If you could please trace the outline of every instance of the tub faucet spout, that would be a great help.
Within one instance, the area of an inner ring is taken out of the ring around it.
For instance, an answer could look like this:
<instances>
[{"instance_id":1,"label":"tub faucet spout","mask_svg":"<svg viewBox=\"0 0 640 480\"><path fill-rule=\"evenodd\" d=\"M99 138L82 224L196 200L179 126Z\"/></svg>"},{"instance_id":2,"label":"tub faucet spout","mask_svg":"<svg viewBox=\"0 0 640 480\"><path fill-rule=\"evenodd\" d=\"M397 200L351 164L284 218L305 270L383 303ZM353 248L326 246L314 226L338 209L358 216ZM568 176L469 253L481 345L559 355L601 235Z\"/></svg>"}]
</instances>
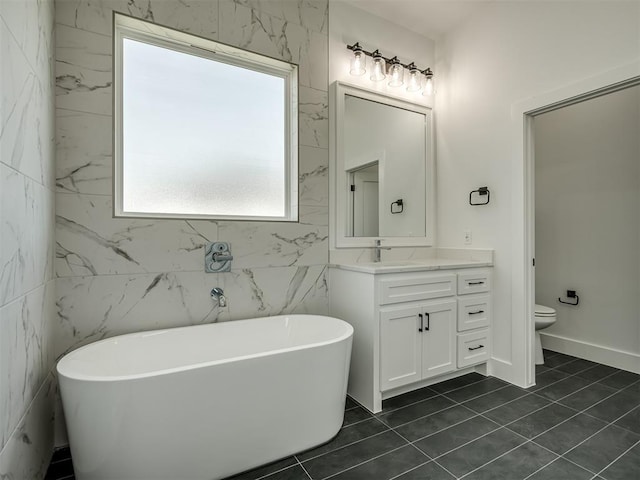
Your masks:
<instances>
[{"instance_id":1,"label":"tub faucet spout","mask_svg":"<svg viewBox=\"0 0 640 480\"><path fill-rule=\"evenodd\" d=\"M216 287L212 289L210 293L212 298L216 299L218 303L219 307L225 307L227 302L227 301L222 288Z\"/></svg>"}]
</instances>

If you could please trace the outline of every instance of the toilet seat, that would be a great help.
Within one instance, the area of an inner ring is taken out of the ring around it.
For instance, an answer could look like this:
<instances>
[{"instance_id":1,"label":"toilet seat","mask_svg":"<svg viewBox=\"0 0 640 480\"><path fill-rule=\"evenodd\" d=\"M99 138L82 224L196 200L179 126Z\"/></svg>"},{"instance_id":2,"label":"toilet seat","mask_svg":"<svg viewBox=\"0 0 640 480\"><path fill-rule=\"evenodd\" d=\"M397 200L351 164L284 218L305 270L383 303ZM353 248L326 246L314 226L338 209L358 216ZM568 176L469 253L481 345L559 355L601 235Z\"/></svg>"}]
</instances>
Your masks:
<instances>
[{"instance_id":1,"label":"toilet seat","mask_svg":"<svg viewBox=\"0 0 640 480\"><path fill-rule=\"evenodd\" d=\"M534 313L536 317L555 317L556 315L556 310L550 307L545 306L537 304L535 304L535 308Z\"/></svg>"}]
</instances>

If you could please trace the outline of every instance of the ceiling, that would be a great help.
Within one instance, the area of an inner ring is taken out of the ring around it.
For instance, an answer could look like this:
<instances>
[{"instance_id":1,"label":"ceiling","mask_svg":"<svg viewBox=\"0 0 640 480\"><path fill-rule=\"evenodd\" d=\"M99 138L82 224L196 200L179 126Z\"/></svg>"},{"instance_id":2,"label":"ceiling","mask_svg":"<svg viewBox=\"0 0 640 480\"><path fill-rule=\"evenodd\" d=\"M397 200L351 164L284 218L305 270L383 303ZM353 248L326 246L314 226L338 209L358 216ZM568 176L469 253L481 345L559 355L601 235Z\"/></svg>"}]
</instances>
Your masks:
<instances>
[{"instance_id":1,"label":"ceiling","mask_svg":"<svg viewBox=\"0 0 640 480\"><path fill-rule=\"evenodd\" d=\"M390 21L429 38L437 38L458 25L474 14L478 10L495 0L333 0L347 3Z\"/></svg>"}]
</instances>

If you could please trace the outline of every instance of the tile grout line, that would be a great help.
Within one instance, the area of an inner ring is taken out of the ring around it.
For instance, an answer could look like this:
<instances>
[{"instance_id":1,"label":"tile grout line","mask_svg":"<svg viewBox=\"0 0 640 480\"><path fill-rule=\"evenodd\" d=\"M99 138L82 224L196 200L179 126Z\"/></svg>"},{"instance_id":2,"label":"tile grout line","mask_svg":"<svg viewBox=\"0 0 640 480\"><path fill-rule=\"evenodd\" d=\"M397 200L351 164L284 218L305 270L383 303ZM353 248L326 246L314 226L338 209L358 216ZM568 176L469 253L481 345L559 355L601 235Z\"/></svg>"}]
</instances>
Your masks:
<instances>
[{"instance_id":1,"label":"tile grout line","mask_svg":"<svg viewBox=\"0 0 640 480\"><path fill-rule=\"evenodd\" d=\"M355 441L335 448L314 456L302 460L302 462L307 462L321 457L330 453L332 453L347 447L357 444L388 432L391 431L391 428L384 424L383 424L387 429L368 436Z\"/></svg>"},{"instance_id":2,"label":"tile grout line","mask_svg":"<svg viewBox=\"0 0 640 480\"><path fill-rule=\"evenodd\" d=\"M298 463L298 465L299 465L310 480L314 480L313 479L307 470L297 456L298 455L294 455L294 457Z\"/></svg>"},{"instance_id":3,"label":"tile grout line","mask_svg":"<svg viewBox=\"0 0 640 480\"><path fill-rule=\"evenodd\" d=\"M457 476L455 475L451 472L444 466L438 462L437 462L435 458L433 458L425 452L420 449L420 448L416 446L414 442L410 442L409 440L399 433L392 429L392 430L416 450L420 453L424 455L432 462L457 479ZM404 472L402 474L406 473L408 472Z\"/></svg>"},{"instance_id":4,"label":"tile grout line","mask_svg":"<svg viewBox=\"0 0 640 480\"><path fill-rule=\"evenodd\" d=\"M640 445L640 440L639 440L617 457L610 463L607 465L596 474L596 476L599 476L606 470L619 460L634 448L639 445Z\"/></svg>"},{"instance_id":5,"label":"tile grout line","mask_svg":"<svg viewBox=\"0 0 640 480\"><path fill-rule=\"evenodd\" d=\"M407 444L404 444L380 454L347 468L339 471L328 476L323 477L317 480L326 480L334 477L343 473L351 470L388 454L396 451L407 446Z\"/></svg>"}]
</instances>

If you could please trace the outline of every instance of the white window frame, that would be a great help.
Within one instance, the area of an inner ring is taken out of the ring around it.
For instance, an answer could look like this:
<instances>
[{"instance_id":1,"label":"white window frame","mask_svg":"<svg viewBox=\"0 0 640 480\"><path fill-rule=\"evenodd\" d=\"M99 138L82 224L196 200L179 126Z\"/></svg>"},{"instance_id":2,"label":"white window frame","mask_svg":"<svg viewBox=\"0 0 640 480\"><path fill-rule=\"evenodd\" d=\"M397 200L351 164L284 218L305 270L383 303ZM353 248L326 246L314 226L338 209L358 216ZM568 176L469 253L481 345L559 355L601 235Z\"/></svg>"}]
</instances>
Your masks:
<instances>
[{"instance_id":1,"label":"white window frame","mask_svg":"<svg viewBox=\"0 0 640 480\"><path fill-rule=\"evenodd\" d=\"M113 179L114 217L234 220L298 222L298 66L293 64L250 52L214 41L175 30L114 12L113 21L113 106L114 136L113 140L114 166ZM285 211L283 216L248 216L209 214L184 214L123 211L123 163L124 157L122 137L123 129L123 47L124 39L129 39L172 50L202 57L282 78L285 84L285 114L284 143L285 147L284 166Z\"/></svg>"}]
</instances>

